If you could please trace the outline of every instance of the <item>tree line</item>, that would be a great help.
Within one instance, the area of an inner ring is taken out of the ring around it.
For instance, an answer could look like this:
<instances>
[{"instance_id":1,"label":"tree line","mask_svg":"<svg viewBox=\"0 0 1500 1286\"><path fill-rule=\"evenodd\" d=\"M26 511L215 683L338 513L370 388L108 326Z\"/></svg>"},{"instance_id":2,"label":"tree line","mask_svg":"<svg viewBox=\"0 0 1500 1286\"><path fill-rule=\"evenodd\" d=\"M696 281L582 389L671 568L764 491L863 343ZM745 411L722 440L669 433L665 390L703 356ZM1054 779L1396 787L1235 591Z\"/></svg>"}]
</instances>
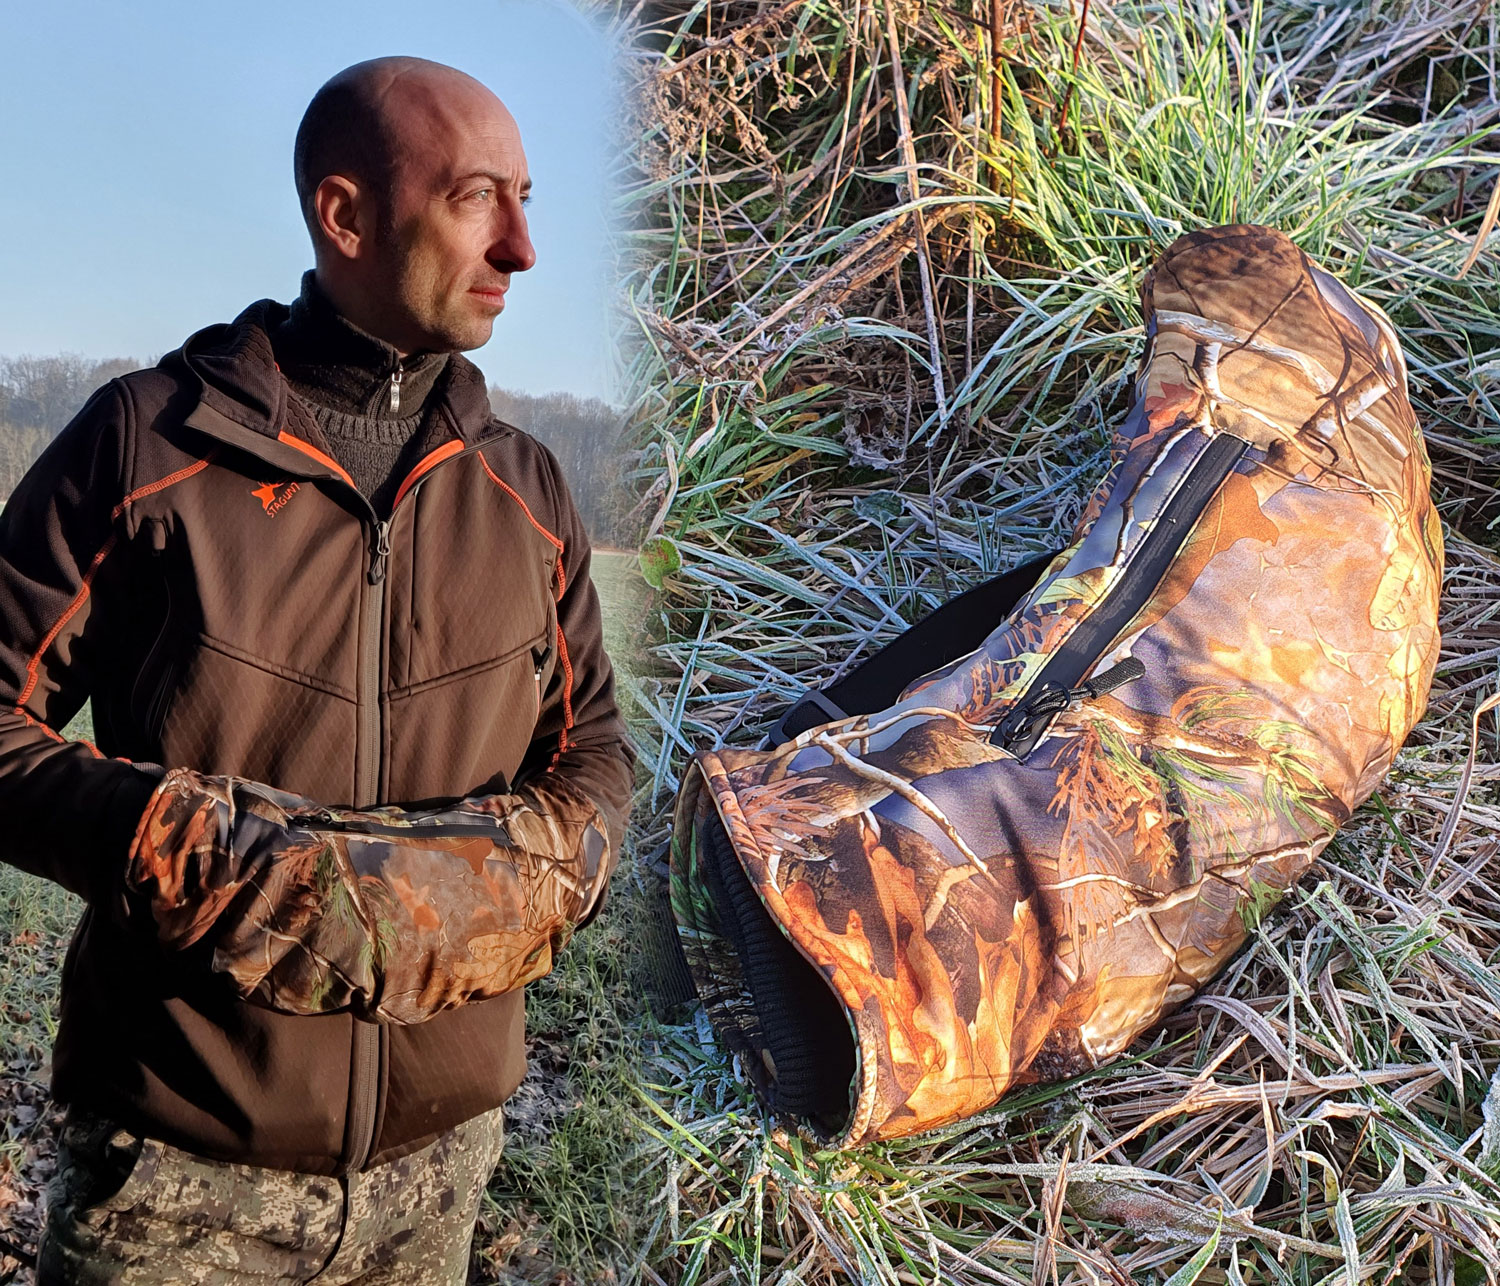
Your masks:
<instances>
[{"instance_id":1,"label":"tree line","mask_svg":"<svg viewBox=\"0 0 1500 1286\"><path fill-rule=\"evenodd\" d=\"M559 392L539 396L505 390L492 385L489 390L491 407L499 418L523 429L545 444L556 456L594 544L631 548L635 538L630 508L636 497L628 494L624 475L623 440L625 417L603 400Z\"/></svg>"},{"instance_id":2,"label":"tree line","mask_svg":"<svg viewBox=\"0 0 1500 1286\"><path fill-rule=\"evenodd\" d=\"M621 459L623 417L605 401L561 392L537 396L490 386L490 403L497 416L535 436L555 453L595 545L628 546L631 540ZM0 356L0 501L8 495L45 448L101 384L143 365L131 358L97 360L71 354Z\"/></svg>"}]
</instances>

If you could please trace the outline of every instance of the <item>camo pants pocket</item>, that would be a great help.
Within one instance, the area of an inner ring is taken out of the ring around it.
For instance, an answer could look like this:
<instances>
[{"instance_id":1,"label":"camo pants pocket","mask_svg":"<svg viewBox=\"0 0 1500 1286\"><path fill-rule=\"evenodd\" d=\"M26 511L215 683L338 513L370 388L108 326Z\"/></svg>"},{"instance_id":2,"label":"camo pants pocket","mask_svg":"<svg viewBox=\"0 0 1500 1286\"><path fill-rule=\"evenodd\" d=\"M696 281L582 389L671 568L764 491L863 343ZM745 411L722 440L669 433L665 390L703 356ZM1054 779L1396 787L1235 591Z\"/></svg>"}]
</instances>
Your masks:
<instances>
[{"instance_id":1,"label":"camo pants pocket","mask_svg":"<svg viewBox=\"0 0 1500 1286\"><path fill-rule=\"evenodd\" d=\"M57 1166L48 1193L61 1192L79 1220L91 1226L98 1226L111 1216L134 1209L153 1182L165 1146L159 1140L139 1138L105 1119L87 1113L69 1112L61 1132Z\"/></svg>"},{"instance_id":2,"label":"camo pants pocket","mask_svg":"<svg viewBox=\"0 0 1500 1286\"><path fill-rule=\"evenodd\" d=\"M112 1124L71 1109L62 1136L58 1166L48 1187L48 1213L39 1256L37 1286L261 1286L315 1282L322 1286L461 1286L467 1279L477 1210L504 1144L503 1109L495 1108L449 1130L421 1150L369 1170L338 1179L201 1158L156 1140L140 1139Z\"/></svg>"},{"instance_id":3,"label":"camo pants pocket","mask_svg":"<svg viewBox=\"0 0 1500 1286\"><path fill-rule=\"evenodd\" d=\"M339 1239L344 1215L344 1194L338 1179L215 1161L188 1153L157 1140L136 1137L112 1123L72 1109L64 1126L56 1171L47 1185L48 1213L39 1254L37 1286L254 1286L311 1280L329 1259Z\"/></svg>"}]
</instances>

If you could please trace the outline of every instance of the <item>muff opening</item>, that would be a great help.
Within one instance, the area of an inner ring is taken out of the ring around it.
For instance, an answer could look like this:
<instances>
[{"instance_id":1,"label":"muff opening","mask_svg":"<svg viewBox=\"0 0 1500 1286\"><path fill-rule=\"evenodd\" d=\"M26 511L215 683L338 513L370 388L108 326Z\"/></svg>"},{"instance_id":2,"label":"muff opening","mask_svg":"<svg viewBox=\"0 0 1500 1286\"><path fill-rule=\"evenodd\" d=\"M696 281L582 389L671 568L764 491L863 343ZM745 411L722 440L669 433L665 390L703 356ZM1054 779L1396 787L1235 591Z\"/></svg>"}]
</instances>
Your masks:
<instances>
[{"instance_id":1,"label":"muff opening","mask_svg":"<svg viewBox=\"0 0 1500 1286\"><path fill-rule=\"evenodd\" d=\"M830 1137L843 1133L852 1109L856 1046L848 1016L826 980L781 931L752 886L717 813L712 811L702 824L699 837L700 870L730 950L721 962L738 972L760 1032L743 1031L753 1049L751 1071L769 1106L779 1112L806 1118L821 1133Z\"/></svg>"}]
</instances>

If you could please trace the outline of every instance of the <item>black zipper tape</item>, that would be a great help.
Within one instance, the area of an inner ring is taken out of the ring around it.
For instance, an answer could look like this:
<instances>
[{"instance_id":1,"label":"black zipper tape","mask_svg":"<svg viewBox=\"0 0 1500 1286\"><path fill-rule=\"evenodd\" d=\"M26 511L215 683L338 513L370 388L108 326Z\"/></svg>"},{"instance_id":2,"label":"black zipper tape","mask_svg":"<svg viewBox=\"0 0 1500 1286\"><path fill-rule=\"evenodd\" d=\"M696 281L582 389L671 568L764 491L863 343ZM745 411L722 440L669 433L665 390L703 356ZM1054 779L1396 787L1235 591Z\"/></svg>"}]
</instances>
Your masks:
<instances>
[{"instance_id":1,"label":"black zipper tape","mask_svg":"<svg viewBox=\"0 0 1500 1286\"><path fill-rule=\"evenodd\" d=\"M179 668L176 657L170 657L165 668L155 686L142 725L148 739L153 740L161 734L165 720L165 715L170 702L172 687Z\"/></svg>"},{"instance_id":2,"label":"black zipper tape","mask_svg":"<svg viewBox=\"0 0 1500 1286\"><path fill-rule=\"evenodd\" d=\"M289 819L307 829L354 834L386 835L407 839L429 837L483 836L502 846L512 846L511 838L502 823L486 824L443 823L400 825L334 818L326 814L291 814Z\"/></svg>"},{"instance_id":3,"label":"black zipper tape","mask_svg":"<svg viewBox=\"0 0 1500 1286\"><path fill-rule=\"evenodd\" d=\"M1079 688L1080 679L1095 665L1155 591L1201 515L1250 444L1227 433L1215 436L1191 465L1185 478L1149 529L1119 580L1044 665L1025 696L1008 712L989 737L991 744L1002 746L1019 759L1030 753L1058 713L1076 700L1099 694Z\"/></svg>"}]
</instances>

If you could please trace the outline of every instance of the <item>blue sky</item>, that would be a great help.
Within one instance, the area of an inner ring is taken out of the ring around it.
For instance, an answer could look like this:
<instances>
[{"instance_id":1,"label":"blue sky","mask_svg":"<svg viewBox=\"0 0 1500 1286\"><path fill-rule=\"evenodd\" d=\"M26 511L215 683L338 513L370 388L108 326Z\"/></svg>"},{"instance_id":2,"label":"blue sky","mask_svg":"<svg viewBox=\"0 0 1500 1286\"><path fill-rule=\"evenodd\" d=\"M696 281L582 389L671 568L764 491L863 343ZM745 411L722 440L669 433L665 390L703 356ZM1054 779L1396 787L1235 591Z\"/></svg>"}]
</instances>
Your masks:
<instances>
[{"instance_id":1,"label":"blue sky","mask_svg":"<svg viewBox=\"0 0 1500 1286\"><path fill-rule=\"evenodd\" d=\"M534 269L517 275L490 344L470 354L493 383L528 392L610 396L608 174L616 167L607 130L617 112L610 42L566 0L359 0L259 0L254 4L48 0L40 4L0 3L6 57L0 94L0 354L75 352L94 357L158 357L204 325L229 319L257 297L292 298L312 254L290 179L292 144L302 112L318 85L345 65L385 54L411 54L454 65L494 88L518 120L535 188L528 215L538 258Z\"/></svg>"}]
</instances>

